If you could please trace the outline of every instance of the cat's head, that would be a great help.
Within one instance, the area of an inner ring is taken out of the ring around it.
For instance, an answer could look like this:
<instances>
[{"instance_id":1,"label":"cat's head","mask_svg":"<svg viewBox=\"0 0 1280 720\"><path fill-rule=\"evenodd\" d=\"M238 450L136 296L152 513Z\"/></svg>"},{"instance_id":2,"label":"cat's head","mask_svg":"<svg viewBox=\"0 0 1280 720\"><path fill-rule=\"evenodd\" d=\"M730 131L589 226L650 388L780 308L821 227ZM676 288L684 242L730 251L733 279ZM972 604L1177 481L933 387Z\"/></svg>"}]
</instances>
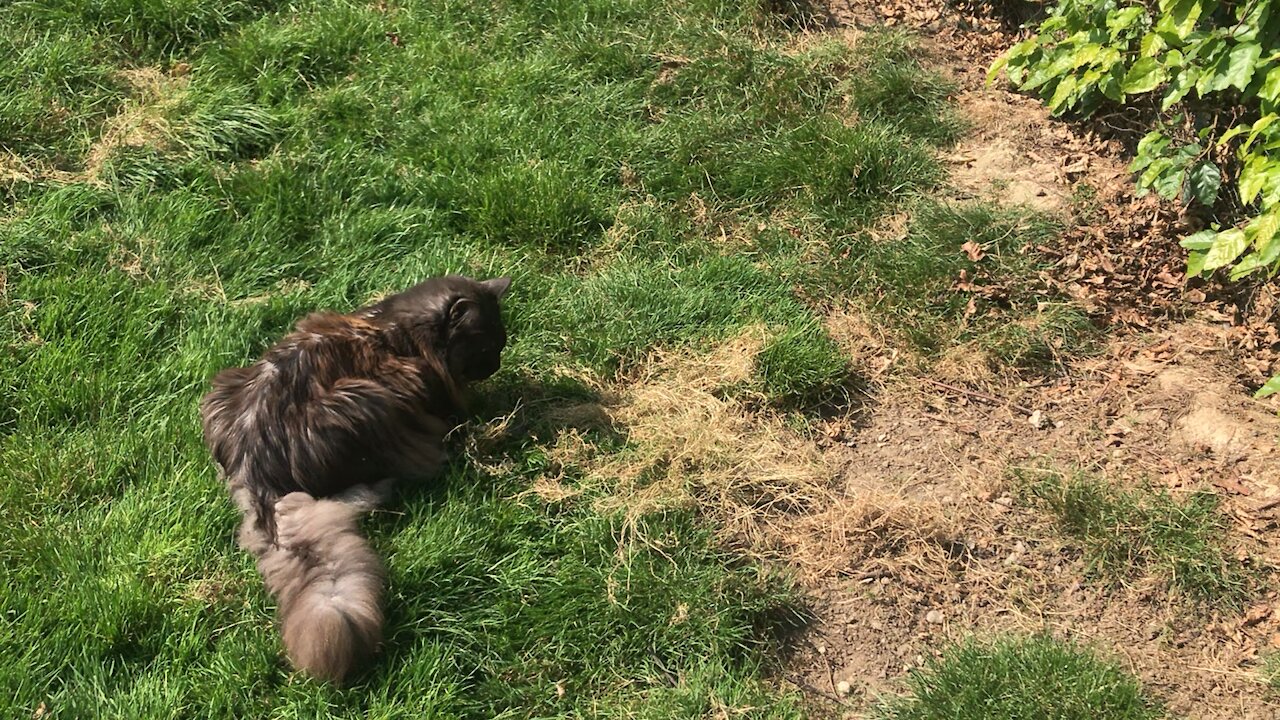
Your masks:
<instances>
[{"instance_id":1,"label":"cat's head","mask_svg":"<svg viewBox=\"0 0 1280 720\"><path fill-rule=\"evenodd\" d=\"M381 322L392 324L405 330L419 347L428 347L444 361L450 374L458 381L479 381L492 376L500 368L500 356L507 343L499 302L510 286L511 278L503 277L480 281L461 276L445 276L426 280L369 308L366 312Z\"/></svg>"}]
</instances>

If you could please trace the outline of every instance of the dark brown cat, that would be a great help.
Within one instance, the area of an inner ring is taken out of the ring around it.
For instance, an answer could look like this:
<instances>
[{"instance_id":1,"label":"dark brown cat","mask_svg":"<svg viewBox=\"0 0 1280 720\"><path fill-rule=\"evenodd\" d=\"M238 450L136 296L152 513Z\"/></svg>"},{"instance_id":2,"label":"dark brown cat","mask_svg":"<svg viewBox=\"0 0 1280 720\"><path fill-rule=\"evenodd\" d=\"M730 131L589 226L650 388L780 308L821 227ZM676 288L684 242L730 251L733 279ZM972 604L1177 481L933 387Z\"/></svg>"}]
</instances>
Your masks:
<instances>
[{"instance_id":1,"label":"dark brown cat","mask_svg":"<svg viewBox=\"0 0 1280 720\"><path fill-rule=\"evenodd\" d=\"M456 275L432 279L350 314L316 313L301 320L296 329L249 367L228 369L217 375L201 405L205 440L244 516L239 535L241 545L256 556L269 590L278 597L286 649L294 665L314 676L340 682L358 662L372 653L381 637L383 576L382 564L357 531L358 516L386 494L373 485L389 478L421 478L435 473L443 458L443 439L462 413L460 391L470 382L482 380L497 372L506 340L498 302L511 283L508 278L478 281Z\"/></svg>"}]
</instances>

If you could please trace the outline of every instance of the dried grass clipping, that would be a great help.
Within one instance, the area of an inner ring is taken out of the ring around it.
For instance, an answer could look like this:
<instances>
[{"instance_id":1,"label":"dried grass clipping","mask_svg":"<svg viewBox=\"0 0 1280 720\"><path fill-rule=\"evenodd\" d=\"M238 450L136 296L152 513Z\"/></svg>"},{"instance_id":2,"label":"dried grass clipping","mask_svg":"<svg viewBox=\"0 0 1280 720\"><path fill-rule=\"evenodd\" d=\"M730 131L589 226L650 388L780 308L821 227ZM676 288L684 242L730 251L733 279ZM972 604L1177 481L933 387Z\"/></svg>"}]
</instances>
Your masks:
<instances>
[{"instance_id":1,"label":"dried grass clipping","mask_svg":"<svg viewBox=\"0 0 1280 720\"><path fill-rule=\"evenodd\" d=\"M575 429L561 433L550 454L560 463L580 469L603 490L594 502L598 511L625 513L622 543L645 542L641 520L648 515L677 507L695 507L718 527L724 542L749 556L790 566L802 583L844 572L890 572L888 563L929 566L937 559L925 557L937 551L936 537L948 534L941 512L864 486L850 493L840 458L787 426L784 420L740 392L752 375L755 360L769 336L764 328L752 328L704 356L681 351L655 351L632 378L602 391L603 403L578 405L555 411L564 428L613 426L626 432L630 447L621 453L603 453ZM556 503L575 493L555 479L537 482L529 492Z\"/></svg>"}]
</instances>

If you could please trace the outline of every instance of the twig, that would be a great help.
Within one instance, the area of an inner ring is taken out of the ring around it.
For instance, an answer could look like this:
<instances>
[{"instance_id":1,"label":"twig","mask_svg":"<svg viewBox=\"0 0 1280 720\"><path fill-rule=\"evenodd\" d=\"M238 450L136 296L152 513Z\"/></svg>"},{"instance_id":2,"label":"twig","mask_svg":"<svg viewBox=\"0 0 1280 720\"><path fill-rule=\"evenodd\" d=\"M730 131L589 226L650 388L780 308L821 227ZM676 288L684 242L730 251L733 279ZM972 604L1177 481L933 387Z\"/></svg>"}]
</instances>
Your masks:
<instances>
[{"instance_id":1,"label":"twig","mask_svg":"<svg viewBox=\"0 0 1280 720\"><path fill-rule=\"evenodd\" d=\"M1033 411L1019 404L1013 402L1007 399L1003 399L993 395L979 391L959 387L955 386L925 377L920 380L957 394L965 395L999 405L1005 405L1021 412L1029 416L1033 414Z\"/></svg>"},{"instance_id":2,"label":"twig","mask_svg":"<svg viewBox=\"0 0 1280 720\"><path fill-rule=\"evenodd\" d=\"M789 676L784 676L785 680L803 691L807 692L822 698L833 701L842 705L848 706L850 704L844 699L835 694L829 693L813 685L802 679Z\"/></svg>"}]
</instances>

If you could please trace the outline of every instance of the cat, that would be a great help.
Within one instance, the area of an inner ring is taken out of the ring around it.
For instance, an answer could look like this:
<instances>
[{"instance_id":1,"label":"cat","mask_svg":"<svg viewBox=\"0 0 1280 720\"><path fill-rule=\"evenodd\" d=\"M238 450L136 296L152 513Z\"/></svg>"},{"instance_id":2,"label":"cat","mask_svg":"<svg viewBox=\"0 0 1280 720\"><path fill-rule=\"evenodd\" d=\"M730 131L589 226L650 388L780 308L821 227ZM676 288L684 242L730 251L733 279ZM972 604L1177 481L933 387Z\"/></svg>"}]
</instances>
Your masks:
<instances>
[{"instance_id":1,"label":"cat","mask_svg":"<svg viewBox=\"0 0 1280 720\"><path fill-rule=\"evenodd\" d=\"M339 683L376 648L381 636L384 573L380 560L357 531L358 517L387 498L387 479L423 479L434 475L443 461L445 436L461 419L465 386L496 374L507 339L499 302L510 286L509 277L480 281L460 276L434 278L348 314L324 312L309 315L251 366L220 371L200 406L205 441L243 517L238 537L241 546L255 556L269 591L279 600L285 649L294 666L315 677Z\"/></svg>"}]
</instances>

